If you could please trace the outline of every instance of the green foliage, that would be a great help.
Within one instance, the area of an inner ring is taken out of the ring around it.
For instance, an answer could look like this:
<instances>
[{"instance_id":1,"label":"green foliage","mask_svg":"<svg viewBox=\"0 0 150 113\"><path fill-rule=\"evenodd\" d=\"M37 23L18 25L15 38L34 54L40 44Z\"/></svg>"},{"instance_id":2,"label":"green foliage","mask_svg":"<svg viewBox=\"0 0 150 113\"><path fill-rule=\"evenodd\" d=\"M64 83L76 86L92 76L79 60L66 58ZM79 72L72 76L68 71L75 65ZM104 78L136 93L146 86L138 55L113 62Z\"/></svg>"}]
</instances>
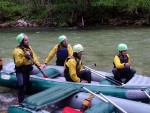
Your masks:
<instances>
[{"instance_id":1,"label":"green foliage","mask_svg":"<svg viewBox=\"0 0 150 113\"><path fill-rule=\"evenodd\" d=\"M119 0L94 0L96 1L92 2L93 6L102 7L100 6L112 7L117 5L117 1Z\"/></svg>"},{"instance_id":2,"label":"green foliage","mask_svg":"<svg viewBox=\"0 0 150 113\"><path fill-rule=\"evenodd\" d=\"M12 20L17 16L23 15L28 7L26 6L17 4L13 2L4 1L0 1L0 8L1 12L2 12L6 13L4 14L8 16L6 17L10 17Z\"/></svg>"},{"instance_id":3,"label":"green foliage","mask_svg":"<svg viewBox=\"0 0 150 113\"><path fill-rule=\"evenodd\" d=\"M134 14L136 12L140 12L141 15L148 14L150 11L150 0L52 0L52 2L49 1L51 0L45 0L44 4L40 3L43 1L39 0L1 0L0 3L0 11L7 15L7 17L9 17L13 20L23 15L25 18L30 20L33 19L37 19L41 20L42 19L49 18L55 20L58 24L65 25L67 22L70 23L78 22L83 14L86 21L99 21L103 19L110 18L116 16L118 16L118 13L122 14L122 15L127 13L130 15Z\"/></svg>"}]
</instances>

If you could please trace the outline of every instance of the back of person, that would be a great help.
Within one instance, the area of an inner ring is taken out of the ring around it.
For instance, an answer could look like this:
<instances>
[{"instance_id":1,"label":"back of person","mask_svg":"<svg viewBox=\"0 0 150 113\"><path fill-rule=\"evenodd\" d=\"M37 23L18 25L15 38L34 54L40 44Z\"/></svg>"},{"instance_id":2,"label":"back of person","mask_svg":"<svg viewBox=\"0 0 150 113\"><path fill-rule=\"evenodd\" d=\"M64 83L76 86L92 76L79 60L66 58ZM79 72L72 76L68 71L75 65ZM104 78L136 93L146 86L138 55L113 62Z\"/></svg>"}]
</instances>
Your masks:
<instances>
[{"instance_id":1,"label":"back of person","mask_svg":"<svg viewBox=\"0 0 150 113\"><path fill-rule=\"evenodd\" d=\"M125 78L125 82L123 83L126 83L133 77L136 72L135 70L131 68L131 65L129 53L128 55L127 52L128 48L126 44L122 44L122 43L118 45L118 48L119 54L114 57L114 62L113 60L114 67L112 71L114 75L114 78L119 81L122 82L122 78Z\"/></svg>"}]
</instances>

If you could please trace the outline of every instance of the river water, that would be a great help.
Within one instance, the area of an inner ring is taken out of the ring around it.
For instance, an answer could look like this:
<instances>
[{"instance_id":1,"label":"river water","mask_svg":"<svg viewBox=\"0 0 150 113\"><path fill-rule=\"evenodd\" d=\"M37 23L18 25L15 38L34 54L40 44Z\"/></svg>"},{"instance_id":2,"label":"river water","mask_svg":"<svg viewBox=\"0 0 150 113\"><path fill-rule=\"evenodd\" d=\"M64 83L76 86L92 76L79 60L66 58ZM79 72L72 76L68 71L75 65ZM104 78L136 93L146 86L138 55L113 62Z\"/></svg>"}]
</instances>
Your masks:
<instances>
[{"instance_id":1,"label":"river water","mask_svg":"<svg viewBox=\"0 0 150 113\"><path fill-rule=\"evenodd\" d=\"M150 69L149 71L150 63L150 50L149 52L150 44L150 28L112 28L106 27L108 28L90 28L86 29L66 28L35 28L5 29L0 29L0 55L3 59L5 63L12 61L13 61L12 54L13 49L18 45L15 39L15 38L18 34L23 32L24 33L28 35L30 39L30 44L34 50L39 59L40 62L43 63L49 52L52 48L54 45L58 43L57 38L61 35L65 35L68 37L68 41L72 46L78 43L82 44L84 48L84 52L83 61L84 65L90 65L96 63L98 67L93 67L93 68L110 72L113 66L113 58L115 54L118 54L117 47L118 43L125 43L127 44L129 49L128 52L130 54L132 66L134 68L137 70L137 74L141 74L143 75L150 76ZM55 58L53 58L54 59L48 63L50 64L55 64Z\"/></svg>"},{"instance_id":2,"label":"river water","mask_svg":"<svg viewBox=\"0 0 150 113\"><path fill-rule=\"evenodd\" d=\"M146 27L142 28L134 28L132 27L128 28L124 27L118 28L107 27L103 27L101 28L88 28L84 29L70 28L16 28L4 29L0 29L0 55L2 58L5 64L11 62L9 61L13 61L12 54L13 49L18 45L15 39L18 34L20 33L24 33L28 35L30 40L30 44L34 50L39 59L40 62L43 63L49 52L52 48L54 45L58 43L58 40L57 40L60 35L65 35L68 37L68 41L72 46L78 43L82 44L84 48L84 52L83 61L84 65L90 65L96 63L97 67L91 67L97 70L101 70L109 72L111 72L113 65L113 59L114 55L118 54L117 47L118 43L125 43L127 44L129 49L128 52L130 54L132 66L137 72L137 74L141 74L146 76L150 76L150 49L149 51L150 45L150 28ZM55 58L53 58L54 59L48 63L50 64L55 64Z\"/></svg>"}]
</instances>

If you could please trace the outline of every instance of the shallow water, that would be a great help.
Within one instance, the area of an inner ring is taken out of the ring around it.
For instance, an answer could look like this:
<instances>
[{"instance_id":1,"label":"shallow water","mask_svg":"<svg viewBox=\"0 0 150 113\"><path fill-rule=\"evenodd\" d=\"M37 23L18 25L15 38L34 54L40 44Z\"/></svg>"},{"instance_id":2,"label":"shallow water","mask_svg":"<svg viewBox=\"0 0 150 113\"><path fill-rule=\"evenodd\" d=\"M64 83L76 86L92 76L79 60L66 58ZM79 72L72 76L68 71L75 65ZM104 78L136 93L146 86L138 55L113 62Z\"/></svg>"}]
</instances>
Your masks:
<instances>
[{"instance_id":1,"label":"shallow water","mask_svg":"<svg viewBox=\"0 0 150 113\"><path fill-rule=\"evenodd\" d=\"M7 107L11 105L17 105L18 103L17 95L16 91L8 88L2 87L0 87L0 113L7 113Z\"/></svg>"}]
</instances>

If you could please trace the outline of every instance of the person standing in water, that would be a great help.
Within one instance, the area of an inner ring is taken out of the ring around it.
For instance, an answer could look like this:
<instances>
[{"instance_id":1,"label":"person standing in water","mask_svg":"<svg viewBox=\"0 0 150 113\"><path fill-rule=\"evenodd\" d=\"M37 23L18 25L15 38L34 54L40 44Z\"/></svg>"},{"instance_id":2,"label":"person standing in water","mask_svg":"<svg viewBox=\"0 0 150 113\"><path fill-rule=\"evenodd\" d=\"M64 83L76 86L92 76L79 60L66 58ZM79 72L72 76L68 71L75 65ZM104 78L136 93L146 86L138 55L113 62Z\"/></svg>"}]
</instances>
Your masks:
<instances>
[{"instance_id":1,"label":"person standing in water","mask_svg":"<svg viewBox=\"0 0 150 113\"><path fill-rule=\"evenodd\" d=\"M29 40L28 36L23 33L19 34L16 38L16 40L19 44L13 51L13 56L15 65L16 75L18 83L18 98L19 104L22 103L26 95L29 95L30 91L30 81L29 83L30 75L31 70L32 72L33 66L32 68L33 63L31 59L32 58L37 65L37 67L38 65L41 69L42 67L37 58L36 55L33 50L29 44Z\"/></svg>"}]
</instances>

